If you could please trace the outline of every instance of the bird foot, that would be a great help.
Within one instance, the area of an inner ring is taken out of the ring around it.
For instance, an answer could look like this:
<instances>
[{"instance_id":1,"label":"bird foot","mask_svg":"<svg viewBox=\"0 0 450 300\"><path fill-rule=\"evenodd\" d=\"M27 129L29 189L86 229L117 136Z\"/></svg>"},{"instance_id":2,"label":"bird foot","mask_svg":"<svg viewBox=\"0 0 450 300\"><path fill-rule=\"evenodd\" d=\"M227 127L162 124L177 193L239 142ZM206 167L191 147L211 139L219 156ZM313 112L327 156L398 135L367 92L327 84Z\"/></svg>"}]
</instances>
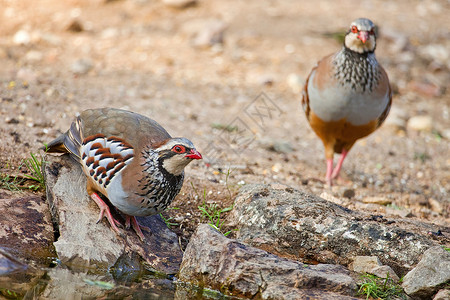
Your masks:
<instances>
[{"instance_id":1,"label":"bird foot","mask_svg":"<svg viewBox=\"0 0 450 300\"><path fill-rule=\"evenodd\" d=\"M108 205L95 193L92 193L90 196L96 203L100 209L99 217L96 223L98 223L105 217L106 217L112 228L117 234L121 235L121 233L118 227L116 226L121 226L120 222L113 218Z\"/></svg>"},{"instance_id":2,"label":"bird foot","mask_svg":"<svg viewBox=\"0 0 450 300\"><path fill-rule=\"evenodd\" d=\"M132 216L126 215L126 219L125 224L126 228L129 229L131 223L131 226L134 230L138 236L141 240L141 241L145 241L145 237L142 232L141 229L143 229L143 230L151 233L151 231L148 227L140 225L137 220L135 216Z\"/></svg>"}]
</instances>

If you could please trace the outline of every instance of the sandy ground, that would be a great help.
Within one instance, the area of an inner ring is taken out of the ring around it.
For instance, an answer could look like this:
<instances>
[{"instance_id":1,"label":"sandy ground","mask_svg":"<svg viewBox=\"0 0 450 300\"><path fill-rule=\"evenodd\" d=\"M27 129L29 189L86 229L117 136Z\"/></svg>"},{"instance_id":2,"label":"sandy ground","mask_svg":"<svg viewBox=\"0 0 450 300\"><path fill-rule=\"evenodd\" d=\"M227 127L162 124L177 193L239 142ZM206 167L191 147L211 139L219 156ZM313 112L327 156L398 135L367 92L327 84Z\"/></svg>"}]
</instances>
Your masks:
<instances>
[{"instance_id":1,"label":"sandy ground","mask_svg":"<svg viewBox=\"0 0 450 300\"><path fill-rule=\"evenodd\" d=\"M154 118L174 136L189 137L205 157L205 161L192 163L186 170L187 176L182 192L172 206L180 209L165 212L176 224L175 228L187 236L199 221L198 204L218 202L221 207L229 206L240 184L277 182L317 194L353 209L420 219L447 227L450 222L449 94L448 90L450 59L450 9L447 1L258 1L235 1L204 0L185 8L174 8L160 1L136 0L108 1L57 0L27 1L0 0L0 169L2 177L27 172L21 165L24 158L68 128L75 115L84 109L108 106L132 110ZM344 31L354 18L368 17L378 24L380 33L376 52L378 59L388 72L395 93L393 109L385 125L375 133L355 145L344 165L342 180L331 190L324 185L325 164L322 144L309 127L301 110L299 90L316 61L342 46L333 36ZM416 127L417 115L424 118Z\"/></svg>"}]
</instances>

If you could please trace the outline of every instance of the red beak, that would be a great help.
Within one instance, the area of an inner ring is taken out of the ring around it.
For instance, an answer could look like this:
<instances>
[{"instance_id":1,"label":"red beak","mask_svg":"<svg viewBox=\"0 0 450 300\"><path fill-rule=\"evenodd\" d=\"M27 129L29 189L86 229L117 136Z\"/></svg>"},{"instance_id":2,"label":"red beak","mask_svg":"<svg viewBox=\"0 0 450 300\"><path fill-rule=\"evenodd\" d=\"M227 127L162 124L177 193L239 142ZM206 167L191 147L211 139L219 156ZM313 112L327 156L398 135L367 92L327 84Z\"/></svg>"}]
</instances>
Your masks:
<instances>
[{"instance_id":1,"label":"red beak","mask_svg":"<svg viewBox=\"0 0 450 300\"><path fill-rule=\"evenodd\" d=\"M194 159L202 159L202 155L195 149L191 149L191 151L186 156L187 158Z\"/></svg>"},{"instance_id":2,"label":"red beak","mask_svg":"<svg viewBox=\"0 0 450 300\"><path fill-rule=\"evenodd\" d=\"M367 31L360 31L358 37L364 44L368 39L369 37L369 32Z\"/></svg>"}]
</instances>

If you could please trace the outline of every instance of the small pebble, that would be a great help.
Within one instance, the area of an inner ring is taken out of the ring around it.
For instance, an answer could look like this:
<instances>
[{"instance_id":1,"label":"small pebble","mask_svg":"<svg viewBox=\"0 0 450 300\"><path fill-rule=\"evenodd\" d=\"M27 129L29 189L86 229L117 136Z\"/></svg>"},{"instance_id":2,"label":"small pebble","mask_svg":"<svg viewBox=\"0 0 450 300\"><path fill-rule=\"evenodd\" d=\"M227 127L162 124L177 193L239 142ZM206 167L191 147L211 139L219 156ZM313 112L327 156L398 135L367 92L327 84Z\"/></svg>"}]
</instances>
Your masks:
<instances>
[{"instance_id":1,"label":"small pebble","mask_svg":"<svg viewBox=\"0 0 450 300\"><path fill-rule=\"evenodd\" d=\"M386 198L381 196L373 196L369 197L365 197L362 201L364 203L370 204L387 205L392 203L392 200Z\"/></svg>"},{"instance_id":2,"label":"small pebble","mask_svg":"<svg viewBox=\"0 0 450 300\"><path fill-rule=\"evenodd\" d=\"M31 36L29 32L25 30L20 30L16 32L13 38L13 42L18 45L26 45L30 44L31 40Z\"/></svg>"},{"instance_id":3,"label":"small pebble","mask_svg":"<svg viewBox=\"0 0 450 300\"><path fill-rule=\"evenodd\" d=\"M437 200L433 198L429 198L428 201L432 210L437 213L442 214L444 209L443 208L442 204Z\"/></svg>"},{"instance_id":4,"label":"small pebble","mask_svg":"<svg viewBox=\"0 0 450 300\"><path fill-rule=\"evenodd\" d=\"M419 131L424 131L431 132L433 127L433 124L432 117L428 115L420 115L418 116L414 116L409 119L407 123L407 128L412 130Z\"/></svg>"},{"instance_id":5,"label":"small pebble","mask_svg":"<svg viewBox=\"0 0 450 300\"><path fill-rule=\"evenodd\" d=\"M88 73L93 67L93 63L92 60L88 59L78 59L78 60L74 62L71 66L71 71L76 74L81 75Z\"/></svg>"}]
</instances>

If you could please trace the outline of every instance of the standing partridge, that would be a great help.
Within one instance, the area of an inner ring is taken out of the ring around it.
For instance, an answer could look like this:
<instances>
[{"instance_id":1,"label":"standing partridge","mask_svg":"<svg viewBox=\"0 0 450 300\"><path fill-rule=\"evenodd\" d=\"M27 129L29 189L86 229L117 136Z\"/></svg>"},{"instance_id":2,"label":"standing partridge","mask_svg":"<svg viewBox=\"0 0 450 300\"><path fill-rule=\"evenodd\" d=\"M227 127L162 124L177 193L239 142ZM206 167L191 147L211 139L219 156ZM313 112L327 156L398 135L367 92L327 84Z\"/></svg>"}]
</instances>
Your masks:
<instances>
[{"instance_id":1,"label":"standing partridge","mask_svg":"<svg viewBox=\"0 0 450 300\"><path fill-rule=\"evenodd\" d=\"M201 155L194 147L191 141L185 138L172 138L165 129L153 120L133 112L110 108L85 110L71 125L70 129L47 145L47 153L69 153L74 159L80 163L87 178L87 191L91 198L96 202L100 209L98 222L105 216L114 230L119 234L118 223L111 214L109 207L97 194L99 192L108 198L112 205L124 214L127 228L131 225L139 237L143 240L144 236L135 216L147 216L157 214L167 208L182 187L184 176L184 168L194 159L202 159Z\"/></svg>"},{"instance_id":2,"label":"standing partridge","mask_svg":"<svg viewBox=\"0 0 450 300\"><path fill-rule=\"evenodd\" d=\"M374 131L383 123L389 112L392 99L392 93L387 74L375 58L376 36L374 30L374 24L369 19L361 18L352 22L348 31L345 36L343 48L339 51L322 59L312 70L306 81L303 92L302 106L311 127L324 144L327 166L326 181L331 187L333 179L337 178L341 169L344 160L349 151L357 140L368 135ZM339 161L333 170L333 157L335 152L341 154Z\"/></svg>"}]
</instances>

